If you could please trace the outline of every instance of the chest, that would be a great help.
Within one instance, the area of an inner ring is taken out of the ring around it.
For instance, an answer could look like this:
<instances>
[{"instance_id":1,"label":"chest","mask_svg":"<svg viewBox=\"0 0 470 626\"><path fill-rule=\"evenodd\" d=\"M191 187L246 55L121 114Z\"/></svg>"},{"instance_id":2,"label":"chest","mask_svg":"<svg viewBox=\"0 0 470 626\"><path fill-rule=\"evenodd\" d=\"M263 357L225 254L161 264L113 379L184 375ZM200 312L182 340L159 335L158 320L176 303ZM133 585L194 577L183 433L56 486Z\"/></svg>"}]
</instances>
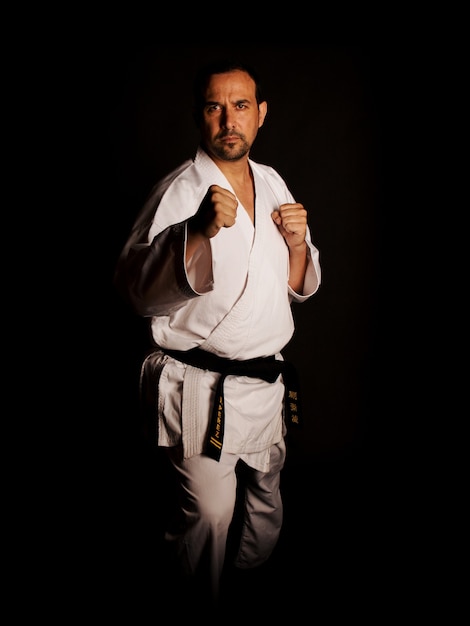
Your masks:
<instances>
[{"instance_id":1,"label":"chest","mask_svg":"<svg viewBox=\"0 0 470 626\"><path fill-rule=\"evenodd\" d=\"M243 185L233 186L236 195L239 201L243 206L245 210L250 218L251 222L254 223L254 209L255 197L254 188L251 181L248 183Z\"/></svg>"}]
</instances>

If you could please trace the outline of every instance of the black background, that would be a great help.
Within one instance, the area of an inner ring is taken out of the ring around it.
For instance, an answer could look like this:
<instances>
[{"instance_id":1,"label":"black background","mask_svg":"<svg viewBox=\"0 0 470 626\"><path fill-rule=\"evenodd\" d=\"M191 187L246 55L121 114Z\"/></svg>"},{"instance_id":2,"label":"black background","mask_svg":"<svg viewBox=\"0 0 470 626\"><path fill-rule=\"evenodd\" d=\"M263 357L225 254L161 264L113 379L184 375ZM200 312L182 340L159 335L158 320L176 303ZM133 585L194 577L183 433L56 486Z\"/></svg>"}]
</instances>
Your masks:
<instances>
[{"instance_id":1,"label":"black background","mask_svg":"<svg viewBox=\"0 0 470 626\"><path fill-rule=\"evenodd\" d=\"M299 454L302 461L331 460L360 455L382 444L374 438L386 418L373 407L376 385L381 385L378 364L384 333L382 322L386 255L383 226L388 208L384 168L384 111L387 95L383 88L388 68L379 64L372 51L353 46L298 47L266 46L217 46L217 55L237 55L255 64L262 76L269 107L267 119L252 150L252 159L272 165L282 174L294 195L308 210L313 240L320 251L324 282L316 295L304 305L293 307L298 329L285 354L298 364L305 393L306 430ZM116 257L151 186L164 174L194 153L198 136L191 117L190 90L192 77L198 65L215 54L212 46L165 48L149 46L121 50L103 74L105 89L102 150L97 175L103 182L97 217L103 224L102 254L105 267L103 289L109 290ZM144 324L131 318L111 290L109 315L103 332L109 332L115 361L125 368L146 342ZM127 371L115 390L126 398L126 385L121 383L129 379ZM125 432L133 420L130 414L121 424Z\"/></svg>"},{"instance_id":2,"label":"black background","mask_svg":"<svg viewBox=\"0 0 470 626\"><path fill-rule=\"evenodd\" d=\"M278 550L273 558L271 594L294 594L300 610L341 597L341 606L368 607L368 593L388 602L393 566L402 556L401 518L408 512L413 495L403 476L407 432L400 409L401 395L390 364L401 340L395 301L391 294L396 261L390 256L396 201L401 192L397 156L401 152L399 102L404 87L399 54L379 43L358 45L166 45L113 35L108 36L85 67L84 86L76 96L88 112L82 120L87 147L81 175L87 181L81 207L89 221L89 254L85 260L82 304L87 325L86 342L87 366L82 379L90 409L80 422L86 468L86 507L82 509L89 567L88 594L99 598L99 581L107 581L106 599L115 609L138 583L146 602L160 604L155 579L166 574L159 544L167 498L164 468L157 454L140 435L137 391L139 367L147 345L147 325L127 308L114 291L112 277L116 261L134 220L154 182L195 152L198 135L191 116L191 80L199 64L215 56L237 56L253 64L262 76L269 112L250 156L255 160L273 166L285 179L296 199L307 207L313 242L319 247L323 276L321 289L306 303L294 307L296 331L284 354L298 365L303 391L304 431L290 445L283 478L285 522Z\"/></svg>"}]
</instances>

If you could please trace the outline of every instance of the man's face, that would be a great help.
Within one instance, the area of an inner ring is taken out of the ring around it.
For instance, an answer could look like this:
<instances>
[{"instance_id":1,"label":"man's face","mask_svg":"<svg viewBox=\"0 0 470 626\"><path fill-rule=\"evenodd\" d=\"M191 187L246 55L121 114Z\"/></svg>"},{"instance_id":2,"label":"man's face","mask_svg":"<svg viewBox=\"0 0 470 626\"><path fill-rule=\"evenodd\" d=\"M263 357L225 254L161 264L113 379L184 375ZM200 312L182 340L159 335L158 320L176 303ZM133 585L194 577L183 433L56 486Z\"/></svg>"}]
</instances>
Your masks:
<instances>
[{"instance_id":1,"label":"man's face","mask_svg":"<svg viewBox=\"0 0 470 626\"><path fill-rule=\"evenodd\" d=\"M205 93L205 104L202 115L201 128L202 139L207 151L220 160L229 161L235 161L240 159L248 153L265 118L267 110L267 105L264 101L258 106L255 95L255 82L246 72L235 70L226 73L213 75L210 80Z\"/></svg>"}]
</instances>

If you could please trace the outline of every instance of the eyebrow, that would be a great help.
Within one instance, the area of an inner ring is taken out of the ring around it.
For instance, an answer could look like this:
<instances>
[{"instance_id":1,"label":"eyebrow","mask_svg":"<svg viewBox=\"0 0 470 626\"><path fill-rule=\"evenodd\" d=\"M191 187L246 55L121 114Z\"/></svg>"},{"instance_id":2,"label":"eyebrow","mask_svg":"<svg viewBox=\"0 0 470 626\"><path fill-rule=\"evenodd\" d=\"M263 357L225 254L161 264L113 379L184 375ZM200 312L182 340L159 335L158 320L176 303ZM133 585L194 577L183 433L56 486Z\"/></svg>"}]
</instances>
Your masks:
<instances>
[{"instance_id":1,"label":"eyebrow","mask_svg":"<svg viewBox=\"0 0 470 626\"><path fill-rule=\"evenodd\" d=\"M247 103L251 102L251 100L247 98L242 98L233 102L233 104L237 105L238 104ZM212 101L208 100L207 102L206 100L204 106L209 106L213 105L222 104L218 101Z\"/></svg>"}]
</instances>

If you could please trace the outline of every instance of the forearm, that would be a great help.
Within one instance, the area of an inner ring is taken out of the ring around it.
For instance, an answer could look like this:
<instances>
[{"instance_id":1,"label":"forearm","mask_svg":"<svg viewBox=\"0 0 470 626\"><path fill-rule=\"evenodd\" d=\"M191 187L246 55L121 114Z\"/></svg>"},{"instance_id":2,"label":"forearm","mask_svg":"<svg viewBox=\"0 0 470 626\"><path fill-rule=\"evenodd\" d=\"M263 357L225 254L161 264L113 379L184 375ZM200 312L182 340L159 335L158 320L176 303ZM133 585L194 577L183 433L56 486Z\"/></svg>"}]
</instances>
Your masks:
<instances>
[{"instance_id":1,"label":"forearm","mask_svg":"<svg viewBox=\"0 0 470 626\"><path fill-rule=\"evenodd\" d=\"M188 224L187 233L186 246L186 250L185 257L186 263L189 263L192 258L197 250L202 246L206 245L209 239L201 233L197 231L193 231Z\"/></svg>"},{"instance_id":2,"label":"forearm","mask_svg":"<svg viewBox=\"0 0 470 626\"><path fill-rule=\"evenodd\" d=\"M308 264L308 248L306 242L304 242L295 247L289 248L289 286L297 293L302 294L303 292L305 277Z\"/></svg>"}]
</instances>

